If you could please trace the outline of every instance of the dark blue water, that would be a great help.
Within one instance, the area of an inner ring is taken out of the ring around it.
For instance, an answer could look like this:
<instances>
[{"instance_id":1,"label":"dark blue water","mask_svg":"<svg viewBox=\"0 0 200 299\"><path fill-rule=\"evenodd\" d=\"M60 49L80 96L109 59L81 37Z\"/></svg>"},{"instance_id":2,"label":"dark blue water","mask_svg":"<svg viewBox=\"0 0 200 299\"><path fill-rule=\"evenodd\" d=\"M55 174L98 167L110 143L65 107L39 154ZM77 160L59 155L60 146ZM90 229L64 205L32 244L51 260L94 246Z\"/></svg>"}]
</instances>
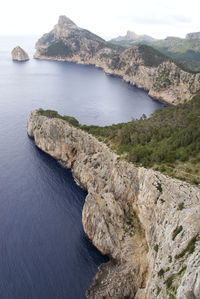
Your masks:
<instances>
[{"instance_id":1,"label":"dark blue water","mask_svg":"<svg viewBox=\"0 0 200 299\"><path fill-rule=\"evenodd\" d=\"M90 283L97 270L98 265L105 260L91 244L87 239L83 231L81 221L81 213L86 193L76 185L69 170L64 169L53 159L36 148L32 140L27 137L26 130L27 117L30 111L37 108L47 108L57 110L61 113L76 116L81 123L105 125L129 120L140 116L144 113L148 115L162 106L159 102L154 101L148 97L146 93L125 83L118 78L114 78L106 75L100 70L90 66L77 65L68 63L32 60L25 63L15 63L11 61L9 52L18 44L22 45L29 53L33 53L33 39L29 38L0 37L0 182L0 299L48 299L85 298L85 290Z\"/></svg>"}]
</instances>

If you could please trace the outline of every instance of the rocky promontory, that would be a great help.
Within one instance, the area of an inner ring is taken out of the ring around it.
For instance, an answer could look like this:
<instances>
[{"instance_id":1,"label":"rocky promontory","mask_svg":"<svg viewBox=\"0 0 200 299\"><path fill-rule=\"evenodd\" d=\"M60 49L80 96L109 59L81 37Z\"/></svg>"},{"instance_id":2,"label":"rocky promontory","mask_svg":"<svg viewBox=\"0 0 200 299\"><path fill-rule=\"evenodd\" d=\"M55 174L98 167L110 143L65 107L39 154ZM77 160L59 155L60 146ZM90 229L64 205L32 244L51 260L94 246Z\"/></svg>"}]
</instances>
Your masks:
<instances>
[{"instance_id":1,"label":"rocky promontory","mask_svg":"<svg viewBox=\"0 0 200 299\"><path fill-rule=\"evenodd\" d=\"M83 209L82 219L85 232L99 250L110 257L110 261L102 266L96 276L92 285L87 292L88 297L97 299L104 298L113 298L117 299L126 298L149 299L159 298L196 299L200 298L200 241L199 237L200 225L200 193L199 189L181 181L167 177L156 171L135 166L122 160L105 145L89 134L73 126L63 119L48 117L38 111L34 111L29 115L27 133L32 137L39 148L58 160L65 166L71 168L73 175L88 192Z\"/></svg>"},{"instance_id":2,"label":"rocky promontory","mask_svg":"<svg viewBox=\"0 0 200 299\"><path fill-rule=\"evenodd\" d=\"M12 57L13 60L16 61L25 61L29 60L29 57L27 53L19 46L18 46L14 48L11 53Z\"/></svg>"},{"instance_id":3,"label":"rocky promontory","mask_svg":"<svg viewBox=\"0 0 200 299\"><path fill-rule=\"evenodd\" d=\"M146 45L139 45L127 49L110 43L90 32L77 26L75 23L65 16L61 16L57 24L52 31L44 35L38 41L36 45L37 50L34 57L40 59L50 59L55 60L68 61L85 64L91 64L101 68L107 73L117 75L123 78L125 81L149 91L149 95L153 97L173 104L177 104L191 99L194 94L200 89L200 73L193 74L183 70L168 57L162 54L158 51Z\"/></svg>"}]
</instances>

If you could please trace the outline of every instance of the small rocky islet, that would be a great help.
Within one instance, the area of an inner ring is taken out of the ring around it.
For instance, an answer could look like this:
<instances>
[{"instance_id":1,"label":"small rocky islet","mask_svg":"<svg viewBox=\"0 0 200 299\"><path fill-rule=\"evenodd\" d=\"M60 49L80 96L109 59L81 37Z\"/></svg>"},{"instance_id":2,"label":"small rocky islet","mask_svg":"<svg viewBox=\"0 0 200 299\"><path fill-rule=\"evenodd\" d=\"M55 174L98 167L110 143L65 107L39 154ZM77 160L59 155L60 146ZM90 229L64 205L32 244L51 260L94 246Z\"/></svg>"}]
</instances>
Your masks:
<instances>
[{"instance_id":1,"label":"small rocky islet","mask_svg":"<svg viewBox=\"0 0 200 299\"><path fill-rule=\"evenodd\" d=\"M24 61L28 61L30 59L27 53L19 46L18 46L14 48L11 53L12 57L12 60L15 61L19 61L23 62Z\"/></svg>"}]
</instances>

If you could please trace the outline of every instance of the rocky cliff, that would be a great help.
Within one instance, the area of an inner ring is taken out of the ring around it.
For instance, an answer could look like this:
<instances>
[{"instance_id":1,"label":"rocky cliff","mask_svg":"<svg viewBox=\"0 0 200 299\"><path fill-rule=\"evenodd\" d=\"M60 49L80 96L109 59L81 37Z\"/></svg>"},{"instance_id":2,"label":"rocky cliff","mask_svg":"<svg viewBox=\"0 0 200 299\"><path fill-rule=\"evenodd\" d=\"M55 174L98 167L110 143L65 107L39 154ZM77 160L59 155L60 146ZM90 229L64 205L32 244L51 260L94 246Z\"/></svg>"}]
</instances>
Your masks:
<instances>
[{"instance_id":1,"label":"rocky cliff","mask_svg":"<svg viewBox=\"0 0 200 299\"><path fill-rule=\"evenodd\" d=\"M118 75L128 82L149 91L150 96L175 104L188 100L200 89L200 74L192 74L182 70L174 63L170 59L151 47L143 45L133 47L125 50L121 47L113 45L107 42L90 32L77 26L67 17L60 16L58 23L50 33L44 35L36 44L36 49L35 58L61 60L94 65L103 68L106 73Z\"/></svg>"},{"instance_id":2,"label":"rocky cliff","mask_svg":"<svg viewBox=\"0 0 200 299\"><path fill-rule=\"evenodd\" d=\"M87 293L89 298L113 298L117 299L126 298L149 299L159 298L196 299L200 297L200 241L199 237L200 223L200 192L198 188L193 187L186 183L165 176L157 172L143 168L137 168L132 164L120 160L118 156L109 150L107 146L85 132L72 126L64 120L56 118L50 118L42 115L37 111L33 111L29 117L27 129L29 136L33 137L38 147L58 160L65 166L71 168L74 176L88 192L85 202L82 215L84 230L95 246L104 254L109 255L110 261L106 264L102 265L91 286Z\"/></svg>"},{"instance_id":3,"label":"rocky cliff","mask_svg":"<svg viewBox=\"0 0 200 299\"><path fill-rule=\"evenodd\" d=\"M200 40L200 32L192 32L194 33L189 33L186 35L186 39L191 40Z\"/></svg>"},{"instance_id":4,"label":"rocky cliff","mask_svg":"<svg viewBox=\"0 0 200 299\"><path fill-rule=\"evenodd\" d=\"M14 48L11 53L12 57L13 60L18 61L25 61L29 60L29 56L28 55L21 47L18 46Z\"/></svg>"}]
</instances>

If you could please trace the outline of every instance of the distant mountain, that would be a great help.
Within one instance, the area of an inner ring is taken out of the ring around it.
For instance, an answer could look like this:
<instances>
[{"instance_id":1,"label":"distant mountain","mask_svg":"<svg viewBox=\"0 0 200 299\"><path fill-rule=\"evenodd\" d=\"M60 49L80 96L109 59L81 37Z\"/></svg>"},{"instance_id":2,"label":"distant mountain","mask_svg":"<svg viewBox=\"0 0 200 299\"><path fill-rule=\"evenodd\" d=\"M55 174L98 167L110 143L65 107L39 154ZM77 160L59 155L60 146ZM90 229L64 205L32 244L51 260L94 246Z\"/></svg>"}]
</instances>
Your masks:
<instances>
[{"instance_id":1,"label":"distant mountain","mask_svg":"<svg viewBox=\"0 0 200 299\"><path fill-rule=\"evenodd\" d=\"M78 27L75 23L65 16L61 16L58 22L50 32L42 36L38 41L36 45L36 52L34 57L40 59L47 59L68 61L85 64L91 64L101 68L108 74L118 75L128 82L139 87L148 90L150 95L158 99L175 104L189 100L200 88L200 74L192 74L183 70L168 57L157 50L147 45L143 45L133 46L127 49L118 45L107 42L98 36L85 29ZM136 35L132 33L128 33L127 39ZM156 44L156 41L151 44Z\"/></svg>"},{"instance_id":2,"label":"distant mountain","mask_svg":"<svg viewBox=\"0 0 200 299\"><path fill-rule=\"evenodd\" d=\"M182 38L170 36L163 40L157 40L147 35L138 35L135 33L128 30L126 36L120 36L116 38L110 40L111 43L125 47L132 47L133 45L144 44L151 46L160 51L164 54L176 60L184 69L196 72L200 72L200 32L187 33L186 38Z\"/></svg>"},{"instance_id":3,"label":"distant mountain","mask_svg":"<svg viewBox=\"0 0 200 299\"><path fill-rule=\"evenodd\" d=\"M53 30L48 33L43 35L36 44L37 53L36 51L35 57L42 55L47 56L55 56L59 55L59 57L66 57L66 56L70 57L77 54L83 57L89 53L95 54L96 53L107 46L107 42L103 39L87 30L79 27L71 20L65 16L60 16L57 24L55 25Z\"/></svg>"},{"instance_id":4,"label":"distant mountain","mask_svg":"<svg viewBox=\"0 0 200 299\"><path fill-rule=\"evenodd\" d=\"M186 38L170 37L168 37L164 40L160 40L152 42L148 44L155 48L162 52L163 54L167 55L172 58L179 62L184 68L194 71L200 72L200 32L196 32L198 33L190 33L186 35Z\"/></svg>"},{"instance_id":5,"label":"distant mountain","mask_svg":"<svg viewBox=\"0 0 200 299\"><path fill-rule=\"evenodd\" d=\"M128 30L125 36L120 36L116 38L111 39L110 42L114 44L117 44L123 46L131 46L135 45L139 43L148 43L157 40L152 37L147 35L139 35L134 32Z\"/></svg>"},{"instance_id":6,"label":"distant mountain","mask_svg":"<svg viewBox=\"0 0 200 299\"><path fill-rule=\"evenodd\" d=\"M186 35L186 39L193 40L200 40L200 32L192 32L194 33L189 33Z\"/></svg>"}]
</instances>

